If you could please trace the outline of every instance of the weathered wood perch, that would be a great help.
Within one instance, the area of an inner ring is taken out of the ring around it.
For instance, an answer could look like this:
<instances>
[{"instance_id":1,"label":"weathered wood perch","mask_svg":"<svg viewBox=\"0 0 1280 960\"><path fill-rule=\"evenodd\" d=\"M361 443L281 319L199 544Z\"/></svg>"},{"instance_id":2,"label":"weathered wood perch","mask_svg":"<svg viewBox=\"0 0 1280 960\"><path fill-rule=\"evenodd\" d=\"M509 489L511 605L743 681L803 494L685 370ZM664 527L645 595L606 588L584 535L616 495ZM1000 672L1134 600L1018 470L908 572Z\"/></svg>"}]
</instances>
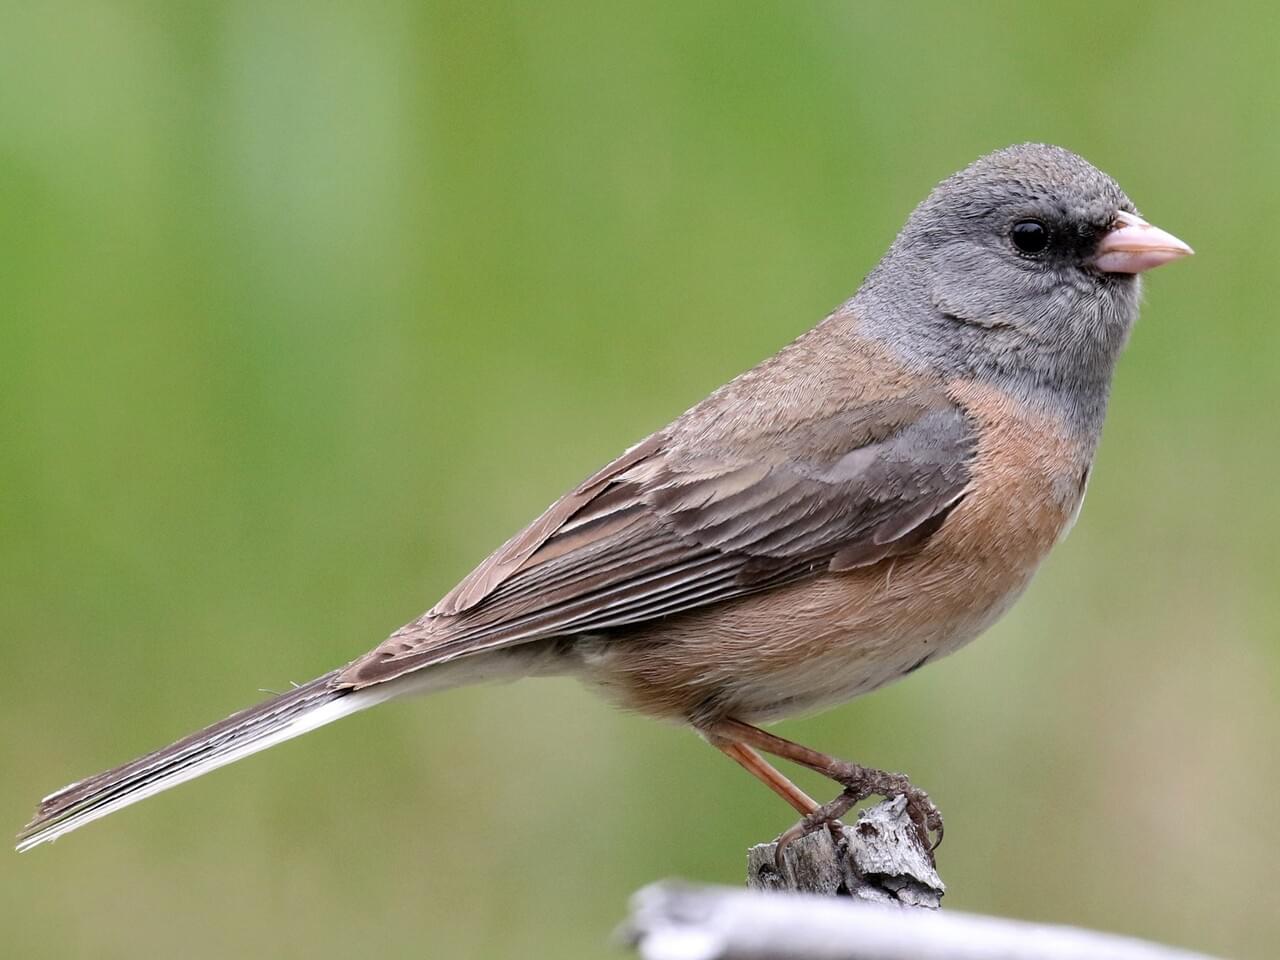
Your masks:
<instances>
[{"instance_id":1,"label":"weathered wood perch","mask_svg":"<svg viewBox=\"0 0 1280 960\"><path fill-rule=\"evenodd\" d=\"M775 844L757 845L748 852L748 891L714 887L692 887L674 882L655 884L638 892L632 900L630 916L619 935L646 960L1214 960L1206 956L1094 931L937 910L945 888L898 798L868 809L852 827L846 826L838 848L828 831L819 831L785 848L781 875L775 863Z\"/></svg>"},{"instance_id":2,"label":"weathered wood perch","mask_svg":"<svg viewBox=\"0 0 1280 960\"><path fill-rule=\"evenodd\" d=\"M828 830L820 830L790 844L783 850L783 875L778 874L775 843L761 844L749 849L747 885L751 890L803 892L833 896L851 896L858 900L938 909L945 887L906 812L904 798L897 797L864 811L854 826L845 826L839 849Z\"/></svg>"}]
</instances>

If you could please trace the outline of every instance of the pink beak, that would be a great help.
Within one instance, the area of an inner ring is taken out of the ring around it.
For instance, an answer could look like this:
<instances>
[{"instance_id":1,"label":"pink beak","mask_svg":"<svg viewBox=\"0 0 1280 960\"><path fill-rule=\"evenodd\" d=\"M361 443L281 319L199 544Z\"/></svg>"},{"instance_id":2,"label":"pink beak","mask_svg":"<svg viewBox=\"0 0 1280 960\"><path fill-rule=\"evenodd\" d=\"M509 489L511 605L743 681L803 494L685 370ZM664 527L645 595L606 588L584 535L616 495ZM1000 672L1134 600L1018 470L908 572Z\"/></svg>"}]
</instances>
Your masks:
<instances>
[{"instance_id":1,"label":"pink beak","mask_svg":"<svg viewBox=\"0 0 1280 960\"><path fill-rule=\"evenodd\" d=\"M1110 231L1101 238L1092 264L1103 272L1136 274L1193 253L1192 248L1171 234L1150 224L1135 214L1121 211L1118 215L1116 222Z\"/></svg>"}]
</instances>

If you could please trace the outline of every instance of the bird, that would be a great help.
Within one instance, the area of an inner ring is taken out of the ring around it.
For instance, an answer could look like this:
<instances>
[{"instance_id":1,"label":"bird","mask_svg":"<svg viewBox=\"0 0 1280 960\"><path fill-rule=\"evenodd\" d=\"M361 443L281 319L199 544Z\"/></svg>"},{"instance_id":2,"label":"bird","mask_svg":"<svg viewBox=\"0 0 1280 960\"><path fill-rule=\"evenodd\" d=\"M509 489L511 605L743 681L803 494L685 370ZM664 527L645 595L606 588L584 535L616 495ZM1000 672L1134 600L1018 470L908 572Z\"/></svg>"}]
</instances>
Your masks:
<instances>
[{"instance_id":1,"label":"bird","mask_svg":"<svg viewBox=\"0 0 1280 960\"><path fill-rule=\"evenodd\" d=\"M1065 147L1026 142L991 152L935 185L851 298L780 351L723 386L572 489L485 559L426 612L347 664L157 750L45 797L16 843L27 850L163 790L390 699L494 680L553 675L573 675L623 708L689 727L765 784L800 815L782 841L828 826L868 796L900 796L930 851L942 839L942 813L905 775L865 767L778 737L763 725L851 700L914 672L972 640L1009 609L1080 512L1102 428L1116 364L1138 315L1141 273L1194 252L1185 242L1146 221L1113 178ZM818 772L842 788L834 799L820 805L773 765L766 755Z\"/></svg>"}]
</instances>

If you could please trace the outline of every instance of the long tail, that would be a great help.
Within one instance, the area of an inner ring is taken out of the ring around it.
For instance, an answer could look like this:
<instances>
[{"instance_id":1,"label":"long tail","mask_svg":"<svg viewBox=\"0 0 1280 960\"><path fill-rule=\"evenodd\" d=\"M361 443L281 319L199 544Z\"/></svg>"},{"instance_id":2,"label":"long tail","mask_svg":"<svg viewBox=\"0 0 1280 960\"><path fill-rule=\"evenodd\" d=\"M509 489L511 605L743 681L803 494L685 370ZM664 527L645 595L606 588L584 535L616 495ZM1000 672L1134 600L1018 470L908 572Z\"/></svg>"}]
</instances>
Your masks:
<instances>
[{"instance_id":1,"label":"long tail","mask_svg":"<svg viewBox=\"0 0 1280 960\"><path fill-rule=\"evenodd\" d=\"M173 744L112 769L70 785L42 800L32 821L18 835L17 850L24 851L162 791L327 724L401 695L433 692L473 684L513 679L545 671L546 662L554 662L554 648L525 643L519 646L465 656L446 662L426 665L406 675L355 690L338 682L342 670L334 671L224 719Z\"/></svg>"},{"instance_id":2,"label":"long tail","mask_svg":"<svg viewBox=\"0 0 1280 960\"><path fill-rule=\"evenodd\" d=\"M17 850L24 851L176 785L381 702L403 691L390 684L355 691L335 685L339 671L332 672L235 714L173 744L115 768L70 785L42 800L32 821L18 835Z\"/></svg>"}]
</instances>

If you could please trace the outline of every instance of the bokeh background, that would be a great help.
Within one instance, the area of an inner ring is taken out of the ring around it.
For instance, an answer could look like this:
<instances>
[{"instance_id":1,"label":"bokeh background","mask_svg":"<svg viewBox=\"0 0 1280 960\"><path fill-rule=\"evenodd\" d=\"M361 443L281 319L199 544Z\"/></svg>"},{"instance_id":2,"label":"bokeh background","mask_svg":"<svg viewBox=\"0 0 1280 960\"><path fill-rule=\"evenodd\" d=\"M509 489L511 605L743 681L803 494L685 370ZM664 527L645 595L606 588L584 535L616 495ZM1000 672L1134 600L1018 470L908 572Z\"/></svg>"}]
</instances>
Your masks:
<instances>
[{"instance_id":1,"label":"bokeh background","mask_svg":"<svg viewBox=\"0 0 1280 960\"><path fill-rule=\"evenodd\" d=\"M16 830L38 796L349 659L430 604L485 553L583 475L800 332L851 293L931 184L993 147L1034 138L1070 145L1116 176L1152 220L1192 242L1199 255L1150 276L1145 313L1122 365L1089 501L1081 522L1016 610L973 647L867 699L779 730L867 763L910 771L947 812L941 863L952 907L1100 927L1244 958L1272 958L1280 935L1277 901L1280 680L1280 417L1277 410L1280 37L1273 8L1187 4L588 3L254 3L5 3L0 45L0 558L5 664L0 710L0 820ZM769 838L792 820L777 800L688 733L615 712L567 681L535 681L383 707L182 788L26 856L0 856L0 925L10 957L600 957L633 889L664 876L739 883L747 844Z\"/></svg>"}]
</instances>

